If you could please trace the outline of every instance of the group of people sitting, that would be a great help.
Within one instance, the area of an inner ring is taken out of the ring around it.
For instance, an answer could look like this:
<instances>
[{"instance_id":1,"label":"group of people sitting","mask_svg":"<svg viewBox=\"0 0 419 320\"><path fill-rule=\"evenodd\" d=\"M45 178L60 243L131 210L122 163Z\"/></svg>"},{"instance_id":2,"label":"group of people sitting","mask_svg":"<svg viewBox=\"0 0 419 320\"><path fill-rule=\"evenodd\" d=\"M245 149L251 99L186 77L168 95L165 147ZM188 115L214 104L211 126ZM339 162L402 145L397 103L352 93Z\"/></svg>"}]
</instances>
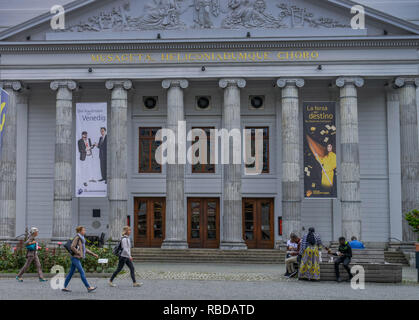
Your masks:
<instances>
[{"instance_id":1,"label":"group of people sitting","mask_svg":"<svg viewBox=\"0 0 419 320\"><path fill-rule=\"evenodd\" d=\"M298 275L298 280L320 280L320 256L323 245L319 234L315 232L315 228L309 228L308 232L300 239L295 233L291 233L290 238L287 242L286 269L285 277L291 278ZM332 249L324 246L324 247L328 254L337 257L334 261L335 272L337 281L342 282L339 271L339 265L342 263L349 276L349 281L353 276L349 267L352 256L352 249L364 249L364 245L353 236L350 243L343 237L339 237L339 246L336 252L332 253Z\"/></svg>"}]
</instances>

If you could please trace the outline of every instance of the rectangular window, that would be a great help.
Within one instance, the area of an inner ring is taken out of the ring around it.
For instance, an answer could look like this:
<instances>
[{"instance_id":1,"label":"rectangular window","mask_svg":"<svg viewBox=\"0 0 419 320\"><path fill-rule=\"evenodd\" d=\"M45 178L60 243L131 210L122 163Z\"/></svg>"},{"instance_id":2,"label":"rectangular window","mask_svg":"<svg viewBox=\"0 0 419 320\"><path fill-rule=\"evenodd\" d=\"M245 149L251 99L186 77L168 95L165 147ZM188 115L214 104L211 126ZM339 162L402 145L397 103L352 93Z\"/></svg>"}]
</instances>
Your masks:
<instances>
[{"instance_id":1,"label":"rectangular window","mask_svg":"<svg viewBox=\"0 0 419 320\"><path fill-rule=\"evenodd\" d=\"M255 152L255 130L258 129L262 129L263 131L263 164L262 173L269 173L269 127L246 127L247 130L251 130L251 155L256 157ZM256 164L252 164L250 165L246 165L246 168L254 168Z\"/></svg>"},{"instance_id":2,"label":"rectangular window","mask_svg":"<svg viewBox=\"0 0 419 320\"><path fill-rule=\"evenodd\" d=\"M214 165L215 150L213 150L214 143L215 139L214 134L214 130L211 134L211 130L216 129L213 127L202 127L198 128L191 128L194 129L200 129L204 131L205 131L207 138L207 163L205 164L198 163L194 165L192 165L192 173L215 173L215 163ZM197 150L195 156L199 158L199 150ZM197 142L199 137L195 137L195 142ZM213 161L210 160L213 159Z\"/></svg>"},{"instance_id":3,"label":"rectangular window","mask_svg":"<svg viewBox=\"0 0 419 320\"><path fill-rule=\"evenodd\" d=\"M161 141L155 141L156 132L162 128L143 128L139 128L139 173L161 173L162 169L160 164L158 164L156 160L155 155L157 148L161 145Z\"/></svg>"}]
</instances>

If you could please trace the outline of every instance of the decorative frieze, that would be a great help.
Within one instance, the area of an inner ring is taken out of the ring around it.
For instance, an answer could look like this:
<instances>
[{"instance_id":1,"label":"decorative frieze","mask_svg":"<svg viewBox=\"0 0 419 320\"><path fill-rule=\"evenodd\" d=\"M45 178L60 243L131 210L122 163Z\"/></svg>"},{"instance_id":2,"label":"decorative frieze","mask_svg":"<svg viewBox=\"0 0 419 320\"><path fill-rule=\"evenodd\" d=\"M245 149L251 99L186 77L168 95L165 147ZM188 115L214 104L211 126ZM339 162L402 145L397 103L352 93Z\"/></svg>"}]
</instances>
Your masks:
<instances>
[{"instance_id":1,"label":"decorative frieze","mask_svg":"<svg viewBox=\"0 0 419 320\"><path fill-rule=\"evenodd\" d=\"M205 29L215 28L220 29L264 29L299 28L303 27L314 28L322 27L331 29L336 28L350 28L349 21L343 22L329 16L323 16L316 14L306 7L300 7L290 3L277 2L273 7L269 8L266 0L230 0L226 1L214 0L167 0L163 1L147 0L142 10L142 14L135 13L130 2L126 2L103 11L65 29L56 32L78 32L127 31L168 30Z\"/></svg>"}]
</instances>

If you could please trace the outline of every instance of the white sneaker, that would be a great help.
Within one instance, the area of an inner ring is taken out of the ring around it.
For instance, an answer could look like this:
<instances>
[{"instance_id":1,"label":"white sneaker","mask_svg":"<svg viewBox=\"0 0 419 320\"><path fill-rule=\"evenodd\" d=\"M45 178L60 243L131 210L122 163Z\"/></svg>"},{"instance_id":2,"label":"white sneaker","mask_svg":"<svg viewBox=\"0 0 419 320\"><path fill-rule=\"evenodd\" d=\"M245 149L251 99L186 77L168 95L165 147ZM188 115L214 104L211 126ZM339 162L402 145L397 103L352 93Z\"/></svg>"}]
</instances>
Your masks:
<instances>
[{"instance_id":1,"label":"white sneaker","mask_svg":"<svg viewBox=\"0 0 419 320\"><path fill-rule=\"evenodd\" d=\"M133 287L139 287L143 285L143 283L139 282L135 282L137 283L133 283Z\"/></svg>"},{"instance_id":2,"label":"white sneaker","mask_svg":"<svg viewBox=\"0 0 419 320\"><path fill-rule=\"evenodd\" d=\"M116 287L116 285L112 282L110 281L108 282L109 286L114 287Z\"/></svg>"}]
</instances>

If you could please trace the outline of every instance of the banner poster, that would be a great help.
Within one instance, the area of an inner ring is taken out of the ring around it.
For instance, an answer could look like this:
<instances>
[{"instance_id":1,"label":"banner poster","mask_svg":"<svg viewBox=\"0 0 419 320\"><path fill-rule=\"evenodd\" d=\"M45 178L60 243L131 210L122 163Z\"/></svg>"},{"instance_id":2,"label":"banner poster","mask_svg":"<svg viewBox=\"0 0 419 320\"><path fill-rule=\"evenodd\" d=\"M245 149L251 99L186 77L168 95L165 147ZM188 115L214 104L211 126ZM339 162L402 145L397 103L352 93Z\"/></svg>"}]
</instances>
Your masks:
<instances>
[{"instance_id":1,"label":"banner poster","mask_svg":"<svg viewBox=\"0 0 419 320\"><path fill-rule=\"evenodd\" d=\"M8 93L4 90L0 88L0 159L1 157L3 132L5 128L6 120L6 113L8 106L9 97Z\"/></svg>"},{"instance_id":2,"label":"banner poster","mask_svg":"<svg viewBox=\"0 0 419 320\"><path fill-rule=\"evenodd\" d=\"M304 102L303 107L304 135L303 133L304 167L304 190L305 198L337 198L336 168L337 164L336 151L336 125L335 102Z\"/></svg>"},{"instance_id":3,"label":"banner poster","mask_svg":"<svg viewBox=\"0 0 419 320\"><path fill-rule=\"evenodd\" d=\"M76 131L75 135L76 151L76 184L75 189L76 193L76 197L107 197L107 103L76 103Z\"/></svg>"}]
</instances>

